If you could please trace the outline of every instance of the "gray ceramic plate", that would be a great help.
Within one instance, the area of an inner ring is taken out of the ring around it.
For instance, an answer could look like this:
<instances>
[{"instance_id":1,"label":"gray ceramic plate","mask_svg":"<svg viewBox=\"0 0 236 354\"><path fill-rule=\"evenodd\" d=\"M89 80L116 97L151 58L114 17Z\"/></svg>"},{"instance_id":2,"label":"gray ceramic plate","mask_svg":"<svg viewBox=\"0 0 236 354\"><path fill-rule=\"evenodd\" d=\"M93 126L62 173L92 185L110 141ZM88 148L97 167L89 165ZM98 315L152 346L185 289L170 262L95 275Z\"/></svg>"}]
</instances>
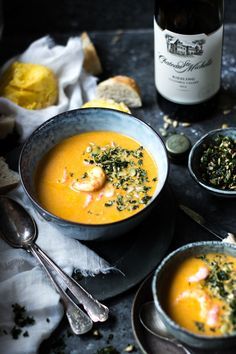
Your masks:
<instances>
[{"instance_id":1,"label":"gray ceramic plate","mask_svg":"<svg viewBox=\"0 0 236 354\"><path fill-rule=\"evenodd\" d=\"M172 193L168 187L163 191L163 195L161 207L153 209L151 215L138 227L128 234L110 242L98 242L89 243L88 246L94 249L99 255L103 257L113 266L114 266L122 272L112 272L106 275L99 275L95 277L84 278L80 283L99 300L106 300L124 292L136 285L146 277L156 266L162 259L166 253L170 245L174 232L176 208L175 202Z\"/></svg>"},{"instance_id":2,"label":"gray ceramic plate","mask_svg":"<svg viewBox=\"0 0 236 354\"><path fill-rule=\"evenodd\" d=\"M124 292L141 282L157 265L161 261L170 245L174 232L176 212L176 204L172 193L168 185L163 191L163 195L161 199L161 205L155 206L149 216L137 227L121 237L111 241L90 241L87 245L105 259L113 266L120 270L120 272L111 272L106 275L98 275L94 277L88 277L79 282L95 297L101 300L106 300ZM7 161L12 169L17 170L19 156L21 150L21 146L8 153Z\"/></svg>"},{"instance_id":3,"label":"gray ceramic plate","mask_svg":"<svg viewBox=\"0 0 236 354\"><path fill-rule=\"evenodd\" d=\"M163 196L161 199L161 205L153 209L151 213L138 227L134 229L128 234L110 242L89 242L88 246L109 262L113 266L114 266L122 272L112 272L106 275L98 275L94 277L88 277L79 282L91 293L100 300L106 300L122 293L126 291L139 283L153 271L165 255L169 247L173 237L175 225L176 213L176 204L172 193L168 185L163 191ZM18 158L20 153L21 147L20 147L8 153L7 160L11 168L17 170Z\"/></svg>"},{"instance_id":4,"label":"gray ceramic plate","mask_svg":"<svg viewBox=\"0 0 236 354\"><path fill-rule=\"evenodd\" d=\"M152 280L152 273L141 285L137 292L133 302L131 318L132 323L132 327L134 334L136 340L139 346L143 353L148 354L155 354L159 353L161 354L165 353L172 354L183 354L184 352L179 348L177 348L171 344L161 340L157 338L148 332L142 325L139 319L139 312L143 303L153 300L151 288Z\"/></svg>"},{"instance_id":5,"label":"gray ceramic plate","mask_svg":"<svg viewBox=\"0 0 236 354\"><path fill-rule=\"evenodd\" d=\"M144 354L181 354L186 353L181 349L172 344L162 340L149 333L142 325L139 319L139 314L142 304L153 300L152 293L152 281L153 273L149 277L144 280L137 292L133 302L131 317L132 325L133 332L136 340L140 348ZM235 354L235 347L230 350L216 351L209 350L205 351L202 350L192 349L192 352L196 354Z\"/></svg>"}]
</instances>

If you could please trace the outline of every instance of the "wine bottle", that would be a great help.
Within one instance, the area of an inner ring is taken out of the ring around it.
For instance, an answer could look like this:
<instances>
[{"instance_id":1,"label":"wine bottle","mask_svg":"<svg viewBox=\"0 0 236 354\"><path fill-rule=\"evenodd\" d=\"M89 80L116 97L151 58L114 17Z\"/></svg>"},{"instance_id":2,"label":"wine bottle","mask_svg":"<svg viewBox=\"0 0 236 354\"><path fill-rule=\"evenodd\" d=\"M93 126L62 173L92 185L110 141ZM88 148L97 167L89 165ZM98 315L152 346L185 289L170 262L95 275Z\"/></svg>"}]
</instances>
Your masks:
<instances>
[{"instance_id":1,"label":"wine bottle","mask_svg":"<svg viewBox=\"0 0 236 354\"><path fill-rule=\"evenodd\" d=\"M157 99L159 106L163 112L173 119L188 121L199 120L210 117L216 105L216 100L220 87L223 32L223 20L224 0L155 0L154 30L155 68L155 83L157 91Z\"/></svg>"}]
</instances>

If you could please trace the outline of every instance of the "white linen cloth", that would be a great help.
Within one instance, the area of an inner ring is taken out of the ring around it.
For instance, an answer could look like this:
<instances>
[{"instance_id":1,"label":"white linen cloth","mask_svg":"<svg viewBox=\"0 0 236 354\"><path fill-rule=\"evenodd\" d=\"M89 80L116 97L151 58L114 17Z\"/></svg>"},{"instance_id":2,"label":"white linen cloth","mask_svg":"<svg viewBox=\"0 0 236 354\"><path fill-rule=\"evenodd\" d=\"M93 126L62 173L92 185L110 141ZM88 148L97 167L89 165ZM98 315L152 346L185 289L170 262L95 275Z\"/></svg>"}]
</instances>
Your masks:
<instances>
[{"instance_id":1,"label":"white linen cloth","mask_svg":"<svg viewBox=\"0 0 236 354\"><path fill-rule=\"evenodd\" d=\"M83 60L84 58L81 39L78 37L73 37L69 39L66 46L56 45L49 36L46 36L32 43L24 53L11 59L1 68L3 72L13 61L17 60L21 62L25 62L45 65L54 71L58 79L59 91L59 99L57 104L40 110L28 110L17 105L6 98L0 97L0 114L14 116L16 120L16 125L22 141L24 141L37 127L50 118L62 112L80 107L84 101L94 98L96 86L97 78L86 73L83 69Z\"/></svg>"},{"instance_id":2,"label":"white linen cloth","mask_svg":"<svg viewBox=\"0 0 236 354\"><path fill-rule=\"evenodd\" d=\"M56 328L63 316L64 310L59 300L59 296L52 285L45 272L34 258L24 250L20 249L13 249L0 239L0 331L0 352L4 354L35 354L41 342L50 335L52 331ZM17 190L10 192L9 196L18 201L27 209L36 222L39 230L38 238L36 242L51 258L69 274L72 274L73 269L79 269L83 275L94 275L100 272L107 273L110 269L108 263L101 258L88 248L75 239L65 237L61 232L43 219L32 207L29 203L28 198L23 191L22 187L18 187ZM22 328L23 331L17 340L12 338L10 332L14 325L12 307L16 303L26 307L27 313L34 317L36 321L34 325ZM22 334L26 329L29 333L29 337L24 337ZM51 322L46 322L48 317ZM6 330L8 334L2 332Z\"/></svg>"},{"instance_id":3,"label":"white linen cloth","mask_svg":"<svg viewBox=\"0 0 236 354\"><path fill-rule=\"evenodd\" d=\"M41 342L50 335L60 322L64 312L58 295L42 269L34 258L24 250L13 249L0 239L0 353L5 354L35 354ZM13 115L16 119L17 128L23 141L31 134L34 129L51 117L61 112L80 107L84 100L93 98L96 86L96 78L84 72L82 68L83 64L83 52L80 38L70 38L66 46L55 45L50 37L46 36L32 43L24 53L10 60L4 65L3 70L14 60L42 64L47 66L53 70L59 79L59 100L57 105L40 110L27 110L2 97L0 99L0 114ZM72 274L73 269L77 269L85 275L94 275L100 272L105 273L110 270L108 263L78 241L71 238L67 238L59 231L40 217L32 208L27 197L23 191L22 186L10 193L11 197L19 201L30 213L34 218L38 226L39 233L37 242L42 249L69 274ZM25 337L21 334L17 340L12 339L10 332L14 325L12 307L16 303L25 307L29 315L34 317L36 321L35 325L23 328L23 332L28 329L29 337ZM45 321L49 318L50 322Z\"/></svg>"}]
</instances>

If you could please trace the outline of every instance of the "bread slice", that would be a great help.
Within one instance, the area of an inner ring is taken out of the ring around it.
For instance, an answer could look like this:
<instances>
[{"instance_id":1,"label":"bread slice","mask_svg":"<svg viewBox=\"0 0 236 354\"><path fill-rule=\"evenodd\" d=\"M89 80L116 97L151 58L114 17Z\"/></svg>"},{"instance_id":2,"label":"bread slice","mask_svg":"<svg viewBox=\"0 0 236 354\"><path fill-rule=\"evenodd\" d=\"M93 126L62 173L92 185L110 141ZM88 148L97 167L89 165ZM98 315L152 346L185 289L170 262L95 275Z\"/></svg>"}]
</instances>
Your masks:
<instances>
[{"instance_id":1,"label":"bread slice","mask_svg":"<svg viewBox=\"0 0 236 354\"><path fill-rule=\"evenodd\" d=\"M130 77L126 76L115 76L113 77L101 82L97 87L97 98L102 99L112 99L117 102L121 102L125 103L129 107L141 107L142 105L140 88L134 79Z\"/></svg>"},{"instance_id":2,"label":"bread slice","mask_svg":"<svg viewBox=\"0 0 236 354\"><path fill-rule=\"evenodd\" d=\"M102 68L101 63L95 48L90 38L87 33L88 32L83 32L81 35L82 45L84 52L84 61L83 66L85 70L89 73L93 75L98 75L102 72Z\"/></svg>"},{"instance_id":3,"label":"bread slice","mask_svg":"<svg viewBox=\"0 0 236 354\"><path fill-rule=\"evenodd\" d=\"M14 188L17 186L20 180L18 173L10 169L9 169L8 165L3 157L0 157L0 193L5 193Z\"/></svg>"},{"instance_id":4,"label":"bread slice","mask_svg":"<svg viewBox=\"0 0 236 354\"><path fill-rule=\"evenodd\" d=\"M12 133L15 125L15 118L12 116L0 116L0 139L3 139L8 135Z\"/></svg>"},{"instance_id":5,"label":"bread slice","mask_svg":"<svg viewBox=\"0 0 236 354\"><path fill-rule=\"evenodd\" d=\"M125 112L131 114L131 112L127 106L122 102L118 103L111 99L103 100L105 99L94 99L85 103L80 107L83 108L97 108L95 107L104 108L108 108L117 110Z\"/></svg>"}]
</instances>

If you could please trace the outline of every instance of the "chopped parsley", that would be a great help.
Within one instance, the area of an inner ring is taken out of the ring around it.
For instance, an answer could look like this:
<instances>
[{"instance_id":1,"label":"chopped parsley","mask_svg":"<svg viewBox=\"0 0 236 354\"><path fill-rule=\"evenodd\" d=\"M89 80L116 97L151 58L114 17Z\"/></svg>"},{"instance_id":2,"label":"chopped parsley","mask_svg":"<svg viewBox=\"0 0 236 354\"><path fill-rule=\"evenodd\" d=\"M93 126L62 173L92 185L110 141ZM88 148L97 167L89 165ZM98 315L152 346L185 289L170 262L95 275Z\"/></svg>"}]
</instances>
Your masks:
<instances>
[{"instance_id":1,"label":"chopped parsley","mask_svg":"<svg viewBox=\"0 0 236 354\"><path fill-rule=\"evenodd\" d=\"M27 331L26 330L23 334L24 337L29 337L29 332Z\"/></svg>"},{"instance_id":2,"label":"chopped parsley","mask_svg":"<svg viewBox=\"0 0 236 354\"><path fill-rule=\"evenodd\" d=\"M221 320L220 331L224 334L228 334L236 331L236 272L233 263L228 261L226 255L216 254L213 260L206 255L201 256L201 259L206 263L209 270L210 271L208 276L202 283L202 287L206 288L208 293L213 297L223 302L222 310L225 310L221 316ZM200 258L198 255L196 258ZM212 327L210 331L213 331Z\"/></svg>"},{"instance_id":3,"label":"chopped parsley","mask_svg":"<svg viewBox=\"0 0 236 354\"><path fill-rule=\"evenodd\" d=\"M82 179L84 179L88 177L88 173L86 172L82 175Z\"/></svg>"},{"instance_id":4,"label":"chopped parsley","mask_svg":"<svg viewBox=\"0 0 236 354\"><path fill-rule=\"evenodd\" d=\"M23 332L22 328L26 327L27 326L31 326L35 324L35 321L33 317L28 315L24 306L20 305L16 303L12 305L12 306L14 325L8 334L12 334L11 335L13 339L18 339L21 334L25 337L29 337L29 333L27 330ZM3 334L8 335L7 331L3 329Z\"/></svg>"},{"instance_id":5,"label":"chopped parsley","mask_svg":"<svg viewBox=\"0 0 236 354\"><path fill-rule=\"evenodd\" d=\"M24 327L28 325L32 325L35 324L35 321L33 317L27 315L26 310L24 306L19 306L21 305L17 304L18 303L12 305L14 316L14 320L15 324L19 327Z\"/></svg>"},{"instance_id":6,"label":"chopped parsley","mask_svg":"<svg viewBox=\"0 0 236 354\"><path fill-rule=\"evenodd\" d=\"M13 339L18 339L21 333L22 333L22 329L18 328L15 326L11 329L11 334Z\"/></svg>"},{"instance_id":7,"label":"chopped parsley","mask_svg":"<svg viewBox=\"0 0 236 354\"><path fill-rule=\"evenodd\" d=\"M107 181L116 189L116 198L109 200L104 203L105 207L110 207L114 205L118 211L122 212L124 210L132 211L138 209L141 205L146 204L151 200L152 196L150 193L153 183L157 181L157 177L154 177L150 182L147 171L143 167L144 150L143 146L139 146L136 150L130 150L114 144L108 145L101 147L95 144L86 148L83 154L85 163L92 164L101 167L104 171L107 177ZM86 178L87 174L81 177Z\"/></svg>"},{"instance_id":8,"label":"chopped parsley","mask_svg":"<svg viewBox=\"0 0 236 354\"><path fill-rule=\"evenodd\" d=\"M200 159L201 175L204 181L214 187L219 188L225 190L236 190L236 140L228 136L218 135L207 145L204 146L204 150Z\"/></svg>"},{"instance_id":9,"label":"chopped parsley","mask_svg":"<svg viewBox=\"0 0 236 354\"><path fill-rule=\"evenodd\" d=\"M203 322L195 321L195 323L194 321L195 325L200 332L205 332L205 326Z\"/></svg>"}]
</instances>

